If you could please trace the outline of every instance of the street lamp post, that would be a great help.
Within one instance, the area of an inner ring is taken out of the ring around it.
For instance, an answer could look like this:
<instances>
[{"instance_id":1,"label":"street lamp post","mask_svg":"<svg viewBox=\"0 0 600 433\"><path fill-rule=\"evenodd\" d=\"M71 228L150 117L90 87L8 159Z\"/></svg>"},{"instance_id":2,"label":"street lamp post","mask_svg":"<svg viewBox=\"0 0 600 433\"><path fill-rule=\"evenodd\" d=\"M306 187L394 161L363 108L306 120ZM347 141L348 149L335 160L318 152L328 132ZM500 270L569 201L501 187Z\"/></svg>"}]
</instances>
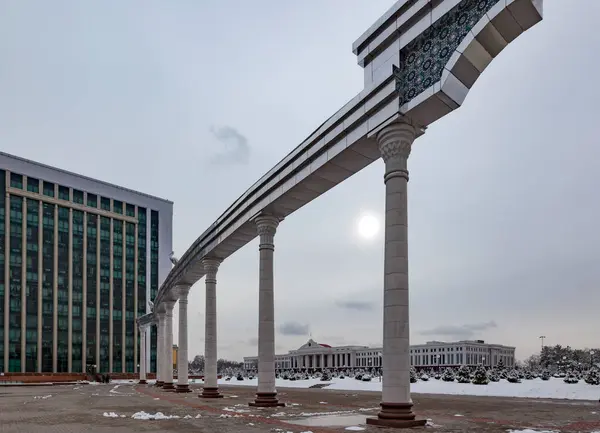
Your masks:
<instances>
[{"instance_id":1,"label":"street lamp post","mask_svg":"<svg viewBox=\"0 0 600 433\"><path fill-rule=\"evenodd\" d=\"M594 358L595 351L594 350L590 350L590 369L593 368L594 362L593 364Z\"/></svg>"},{"instance_id":2,"label":"street lamp post","mask_svg":"<svg viewBox=\"0 0 600 433\"><path fill-rule=\"evenodd\" d=\"M482 358L482 364L485 368L486 363L485 365L486 358L484 355Z\"/></svg>"},{"instance_id":3,"label":"street lamp post","mask_svg":"<svg viewBox=\"0 0 600 433\"><path fill-rule=\"evenodd\" d=\"M437 364L437 370L439 373L440 367L440 363L441 357L438 353L436 356Z\"/></svg>"}]
</instances>

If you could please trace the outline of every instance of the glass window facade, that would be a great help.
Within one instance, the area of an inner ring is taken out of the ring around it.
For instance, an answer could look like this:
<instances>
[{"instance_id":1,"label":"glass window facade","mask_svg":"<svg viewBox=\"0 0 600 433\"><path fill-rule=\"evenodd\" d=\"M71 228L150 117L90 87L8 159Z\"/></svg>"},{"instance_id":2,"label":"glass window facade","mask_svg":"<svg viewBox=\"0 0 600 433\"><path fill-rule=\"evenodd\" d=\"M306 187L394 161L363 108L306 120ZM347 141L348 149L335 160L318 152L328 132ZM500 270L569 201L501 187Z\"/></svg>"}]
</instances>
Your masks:
<instances>
[{"instance_id":1,"label":"glass window facade","mask_svg":"<svg viewBox=\"0 0 600 433\"><path fill-rule=\"evenodd\" d=\"M113 220L113 312L113 367L113 371L122 372L123 340L122 336L123 324L123 287L122 283L123 279L123 221Z\"/></svg>"},{"instance_id":2,"label":"glass window facade","mask_svg":"<svg viewBox=\"0 0 600 433\"><path fill-rule=\"evenodd\" d=\"M40 213L39 215L40 201L28 199L27 204L26 231L27 235L26 244L26 306L25 310L26 314L26 372L33 372L38 370L37 357L38 348L37 344L38 336L38 315L39 295L38 285L40 281L39 270L40 260L39 262L40 252L39 246L40 234Z\"/></svg>"},{"instance_id":3,"label":"glass window facade","mask_svg":"<svg viewBox=\"0 0 600 433\"><path fill-rule=\"evenodd\" d=\"M158 262L159 260L159 216L157 211L153 210L149 213L151 214L150 225L150 297L153 302L159 290L159 274L158 276L159 268ZM156 358L157 339L157 335L156 331L151 331L151 354Z\"/></svg>"},{"instance_id":4,"label":"glass window facade","mask_svg":"<svg viewBox=\"0 0 600 433\"><path fill-rule=\"evenodd\" d=\"M9 325L9 348L8 346L9 359L8 372L21 372L21 290L23 282L22 278L23 236L23 198L18 196L10 196L10 212L9 223L10 227L9 238ZM11 175L11 186L13 179Z\"/></svg>"},{"instance_id":5,"label":"glass window facade","mask_svg":"<svg viewBox=\"0 0 600 433\"><path fill-rule=\"evenodd\" d=\"M110 243L111 233L110 217L100 217L100 296L99 309L100 331L100 354L99 371L104 372L109 371L109 338L110 302L110 282L111 266L110 268L111 257L110 253L111 247Z\"/></svg>"},{"instance_id":6,"label":"glass window facade","mask_svg":"<svg viewBox=\"0 0 600 433\"><path fill-rule=\"evenodd\" d=\"M124 254L125 262L124 276L125 286L124 294L125 300L125 365L125 372L135 372L134 346L135 326L136 311L135 310L135 299L134 295L135 291L135 224L127 221L125 235L125 250Z\"/></svg>"},{"instance_id":7,"label":"glass window facade","mask_svg":"<svg viewBox=\"0 0 600 433\"><path fill-rule=\"evenodd\" d=\"M158 291L159 215L157 211L126 202L7 170L0 170L0 372L102 372L135 372L139 363L139 339L135 319L146 313L148 301L154 299ZM151 363L149 371L156 371L156 331L154 327L151 333L150 355Z\"/></svg>"},{"instance_id":8,"label":"glass window facade","mask_svg":"<svg viewBox=\"0 0 600 433\"><path fill-rule=\"evenodd\" d=\"M5 262L6 240L5 236L6 218L6 202L5 198L6 184L6 173L4 170L0 170L0 372L5 372L4 359L4 332L5 334L4 319L6 313L4 310L5 298L7 292L5 287Z\"/></svg>"},{"instance_id":9,"label":"glass window facade","mask_svg":"<svg viewBox=\"0 0 600 433\"><path fill-rule=\"evenodd\" d=\"M87 220L86 270L86 367L86 371L91 371L95 370L91 366L98 365L99 361L96 357L96 351L97 309L98 305L97 298L97 282L99 277L98 270L98 227L99 219L96 214L87 213Z\"/></svg>"},{"instance_id":10,"label":"glass window facade","mask_svg":"<svg viewBox=\"0 0 600 433\"><path fill-rule=\"evenodd\" d=\"M83 337L83 303L84 245L84 212L77 210L72 210L72 304L72 311L71 315L72 319L72 372L84 372L82 353Z\"/></svg>"},{"instance_id":11,"label":"glass window facade","mask_svg":"<svg viewBox=\"0 0 600 433\"><path fill-rule=\"evenodd\" d=\"M68 327L69 317L69 245L70 211L68 207L58 206L58 234L57 243L58 247L57 252L57 293L58 297L57 312L58 319L57 336L57 372L68 372L68 337L69 331Z\"/></svg>"},{"instance_id":12,"label":"glass window facade","mask_svg":"<svg viewBox=\"0 0 600 433\"><path fill-rule=\"evenodd\" d=\"M42 371L47 372L53 371L53 332L54 326L53 322L54 310L53 296L54 288L54 250L55 238L54 234L55 230L55 205L47 203L43 203L42 210L42 295Z\"/></svg>"}]
</instances>

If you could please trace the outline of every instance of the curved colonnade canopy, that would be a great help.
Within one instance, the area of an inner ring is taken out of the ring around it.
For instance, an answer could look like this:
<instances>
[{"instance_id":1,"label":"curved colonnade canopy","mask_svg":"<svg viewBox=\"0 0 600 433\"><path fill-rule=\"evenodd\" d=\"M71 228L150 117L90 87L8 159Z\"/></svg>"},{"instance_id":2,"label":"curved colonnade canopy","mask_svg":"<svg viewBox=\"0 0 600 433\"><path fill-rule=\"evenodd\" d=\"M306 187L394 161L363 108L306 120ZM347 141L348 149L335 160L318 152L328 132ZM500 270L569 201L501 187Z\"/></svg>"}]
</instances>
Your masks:
<instances>
[{"instance_id":1,"label":"curved colonnade canopy","mask_svg":"<svg viewBox=\"0 0 600 433\"><path fill-rule=\"evenodd\" d=\"M489 64L509 43L542 19L542 0L400 0L353 44L353 50L365 72L365 88L320 126L305 140L242 195L203 233L199 236L175 265L162 284L155 300L152 312L140 318L140 324L151 324L155 312L164 311L163 303L177 300L176 287L193 285L204 276L203 258L210 257L225 259L258 235L254 219L262 213L285 217L381 157L374 135L387 125L404 118L417 127L421 135L427 126L459 107L478 77Z\"/></svg>"}]
</instances>

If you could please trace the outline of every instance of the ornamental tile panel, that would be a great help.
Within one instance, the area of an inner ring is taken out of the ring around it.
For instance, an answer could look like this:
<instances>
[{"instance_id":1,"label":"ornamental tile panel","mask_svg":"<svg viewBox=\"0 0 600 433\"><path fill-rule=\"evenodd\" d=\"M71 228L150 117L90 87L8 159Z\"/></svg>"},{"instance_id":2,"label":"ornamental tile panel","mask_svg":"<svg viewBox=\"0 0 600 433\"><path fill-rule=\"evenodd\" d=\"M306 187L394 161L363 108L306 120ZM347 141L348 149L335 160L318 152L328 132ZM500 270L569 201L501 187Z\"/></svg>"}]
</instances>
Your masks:
<instances>
[{"instance_id":1,"label":"ornamental tile panel","mask_svg":"<svg viewBox=\"0 0 600 433\"><path fill-rule=\"evenodd\" d=\"M400 67L394 67L394 73L396 80L396 87L400 96L400 107L410 101L434 84L440 81L444 67L461 42L478 22L500 0L462 0L461 2L440 18L418 37L400 51Z\"/></svg>"}]
</instances>

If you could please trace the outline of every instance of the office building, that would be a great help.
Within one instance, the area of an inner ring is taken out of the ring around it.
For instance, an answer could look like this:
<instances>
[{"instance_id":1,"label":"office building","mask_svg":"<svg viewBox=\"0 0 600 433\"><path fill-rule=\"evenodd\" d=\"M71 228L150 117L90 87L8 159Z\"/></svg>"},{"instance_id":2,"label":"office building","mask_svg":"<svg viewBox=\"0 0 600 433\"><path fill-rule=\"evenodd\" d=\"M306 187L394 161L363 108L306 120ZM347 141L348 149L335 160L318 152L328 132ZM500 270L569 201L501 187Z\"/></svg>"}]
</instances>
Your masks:
<instances>
[{"instance_id":1,"label":"office building","mask_svg":"<svg viewBox=\"0 0 600 433\"><path fill-rule=\"evenodd\" d=\"M150 311L148 301L154 298L161 283L171 268L169 257L172 247L172 202L7 154L0 153L0 249L0 372L135 372L139 363L137 317ZM152 371L156 370L156 334L154 330L147 340L148 353L146 359Z\"/></svg>"},{"instance_id":2,"label":"office building","mask_svg":"<svg viewBox=\"0 0 600 433\"><path fill-rule=\"evenodd\" d=\"M487 344L482 340L463 340L456 342L445 342L433 341L423 344L410 346L410 361L412 366L418 369L437 367L457 367L463 365L472 366L482 364L489 367L495 366L501 361L507 367L513 367L515 363L515 347L494 344ZM319 370L324 369L359 369L380 368L382 364L382 347L373 347L354 345L334 347L326 344L321 344L312 339L296 350L290 351L286 354L276 355L275 363L277 369ZM258 356L244 357L244 368L248 371L257 371Z\"/></svg>"}]
</instances>

